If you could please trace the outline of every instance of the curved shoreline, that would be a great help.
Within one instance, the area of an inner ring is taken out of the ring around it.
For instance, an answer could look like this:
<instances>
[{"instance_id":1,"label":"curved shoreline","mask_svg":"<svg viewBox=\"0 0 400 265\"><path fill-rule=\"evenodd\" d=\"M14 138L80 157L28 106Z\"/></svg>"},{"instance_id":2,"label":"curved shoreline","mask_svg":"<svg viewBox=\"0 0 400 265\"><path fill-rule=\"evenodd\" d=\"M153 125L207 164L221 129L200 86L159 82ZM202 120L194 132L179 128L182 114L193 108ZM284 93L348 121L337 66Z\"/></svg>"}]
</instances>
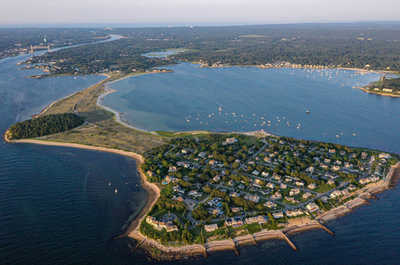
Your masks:
<instances>
[{"instance_id":1,"label":"curved shoreline","mask_svg":"<svg viewBox=\"0 0 400 265\"><path fill-rule=\"evenodd\" d=\"M65 147L88 150L104 152L116 154L128 157L134 159L136 163L137 170L141 178L142 186L148 193L148 198L145 205L140 212L132 222L127 230L123 235L127 235L134 231L138 230L139 225L149 211L157 201L160 195L160 191L157 185L148 181L146 176L141 169L141 164L145 161L142 155L132 152L109 148L93 146L71 143L58 142L42 140L31 139L13 140L9 140L6 132L4 135L4 140L8 143L21 143L41 145L60 147Z\"/></svg>"}]
</instances>

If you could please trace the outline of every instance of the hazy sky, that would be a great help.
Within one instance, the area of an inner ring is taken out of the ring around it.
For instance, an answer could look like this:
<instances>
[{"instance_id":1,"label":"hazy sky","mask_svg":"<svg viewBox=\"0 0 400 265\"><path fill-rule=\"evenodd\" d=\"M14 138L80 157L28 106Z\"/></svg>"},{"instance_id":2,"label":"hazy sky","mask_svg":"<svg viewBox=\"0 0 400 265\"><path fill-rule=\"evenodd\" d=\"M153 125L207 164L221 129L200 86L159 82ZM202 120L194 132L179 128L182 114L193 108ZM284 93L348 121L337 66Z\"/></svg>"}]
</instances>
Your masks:
<instances>
[{"instance_id":1,"label":"hazy sky","mask_svg":"<svg viewBox=\"0 0 400 265\"><path fill-rule=\"evenodd\" d=\"M55 23L127 23L150 24L180 24L184 23L193 24L202 24L207 23L211 24L226 23L251 24L272 23L311 22L373 21L400 20L400 0L196 0L67 0L2 0L0 12L0 24Z\"/></svg>"}]
</instances>

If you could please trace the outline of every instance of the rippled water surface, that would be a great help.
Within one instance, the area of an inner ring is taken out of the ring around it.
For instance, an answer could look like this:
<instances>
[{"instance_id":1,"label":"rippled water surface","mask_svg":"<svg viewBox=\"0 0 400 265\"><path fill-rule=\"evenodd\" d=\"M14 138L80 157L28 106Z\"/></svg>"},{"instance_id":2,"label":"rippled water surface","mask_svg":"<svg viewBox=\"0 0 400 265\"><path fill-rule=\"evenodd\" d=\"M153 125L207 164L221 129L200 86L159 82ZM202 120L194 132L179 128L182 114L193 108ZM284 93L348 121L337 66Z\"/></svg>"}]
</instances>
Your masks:
<instances>
[{"instance_id":1,"label":"rippled water surface","mask_svg":"<svg viewBox=\"0 0 400 265\"><path fill-rule=\"evenodd\" d=\"M260 69L253 67L236 67L212 69L208 68L201 68L197 65L185 63L170 67L174 73L155 74L132 77L110 85L118 91L106 97L104 104L122 113L126 121L140 128L151 130L202 130L225 131L252 131L262 129L275 134L359 146L383 149L389 151L400 152L400 98L391 98L367 94L354 87L365 85L374 80L378 79L379 75L374 73L360 74L354 71L338 70L270 69Z\"/></svg>"}]
</instances>

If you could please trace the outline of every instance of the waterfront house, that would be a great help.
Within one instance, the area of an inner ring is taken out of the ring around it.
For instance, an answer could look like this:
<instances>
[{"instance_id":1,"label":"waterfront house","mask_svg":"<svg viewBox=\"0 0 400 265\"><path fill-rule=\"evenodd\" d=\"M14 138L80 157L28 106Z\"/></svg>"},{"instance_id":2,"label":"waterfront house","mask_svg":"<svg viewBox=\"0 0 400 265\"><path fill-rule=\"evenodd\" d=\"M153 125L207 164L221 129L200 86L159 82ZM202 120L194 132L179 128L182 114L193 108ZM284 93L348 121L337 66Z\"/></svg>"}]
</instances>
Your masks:
<instances>
[{"instance_id":1,"label":"waterfront house","mask_svg":"<svg viewBox=\"0 0 400 265\"><path fill-rule=\"evenodd\" d=\"M246 218L245 220L246 224L252 224L254 223L263 224L267 222L266 218L264 216L258 215L260 216L250 217Z\"/></svg>"},{"instance_id":2,"label":"waterfront house","mask_svg":"<svg viewBox=\"0 0 400 265\"><path fill-rule=\"evenodd\" d=\"M147 216L146 218L146 222L151 225L157 230L161 231L162 229L166 229L167 233L168 232L178 231L178 227L172 223L172 221L165 222L161 221L159 221L155 218L151 216Z\"/></svg>"}]
</instances>

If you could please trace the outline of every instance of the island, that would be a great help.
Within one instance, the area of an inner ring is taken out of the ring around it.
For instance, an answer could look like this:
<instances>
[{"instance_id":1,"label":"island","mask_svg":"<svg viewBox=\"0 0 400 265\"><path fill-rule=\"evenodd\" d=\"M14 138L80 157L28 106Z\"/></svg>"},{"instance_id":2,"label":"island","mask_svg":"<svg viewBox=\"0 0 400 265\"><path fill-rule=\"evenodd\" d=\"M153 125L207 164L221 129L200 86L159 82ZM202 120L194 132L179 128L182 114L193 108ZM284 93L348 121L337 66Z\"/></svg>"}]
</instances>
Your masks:
<instances>
[{"instance_id":1,"label":"island","mask_svg":"<svg viewBox=\"0 0 400 265\"><path fill-rule=\"evenodd\" d=\"M32 119L12 126L5 134L5 141L12 143L29 143L80 148L116 153L136 159L143 186L148 193L148 201L140 213L132 221L126 232L121 235L136 239L141 247L155 259L177 259L189 256L204 255L214 251L231 249L238 253L238 247L269 239L284 239L294 250L296 247L288 235L306 230L319 228L333 234L324 224L328 221L348 213L354 208L366 203L377 193L389 189L394 178L400 175L399 155L379 151L271 135L263 131L247 133L183 132L148 132L137 129L122 122L118 116L101 105L102 97L113 92L106 84L127 77L120 73L110 73L106 79L88 88L53 103ZM37 133L40 127L57 129ZM149 74L153 72L130 73L130 75Z\"/></svg>"}]
</instances>

